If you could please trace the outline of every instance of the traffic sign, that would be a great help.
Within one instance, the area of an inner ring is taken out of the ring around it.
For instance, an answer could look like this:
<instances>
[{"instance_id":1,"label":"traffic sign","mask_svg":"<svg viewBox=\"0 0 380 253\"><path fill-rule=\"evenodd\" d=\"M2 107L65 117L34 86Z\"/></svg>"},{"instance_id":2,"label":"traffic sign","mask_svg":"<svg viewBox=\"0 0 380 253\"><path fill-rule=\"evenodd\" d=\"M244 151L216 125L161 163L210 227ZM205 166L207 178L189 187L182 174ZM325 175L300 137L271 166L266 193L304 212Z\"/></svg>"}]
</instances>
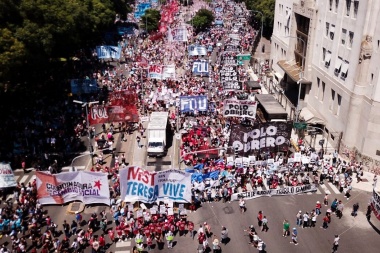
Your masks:
<instances>
[{"instance_id":1,"label":"traffic sign","mask_svg":"<svg viewBox=\"0 0 380 253\"><path fill-rule=\"evenodd\" d=\"M247 54L241 54L237 55L237 60L240 61L249 61L251 59L251 55Z\"/></svg>"},{"instance_id":2,"label":"traffic sign","mask_svg":"<svg viewBox=\"0 0 380 253\"><path fill-rule=\"evenodd\" d=\"M305 122L294 122L293 126L294 126L295 129L306 129L307 127L307 123Z\"/></svg>"}]
</instances>

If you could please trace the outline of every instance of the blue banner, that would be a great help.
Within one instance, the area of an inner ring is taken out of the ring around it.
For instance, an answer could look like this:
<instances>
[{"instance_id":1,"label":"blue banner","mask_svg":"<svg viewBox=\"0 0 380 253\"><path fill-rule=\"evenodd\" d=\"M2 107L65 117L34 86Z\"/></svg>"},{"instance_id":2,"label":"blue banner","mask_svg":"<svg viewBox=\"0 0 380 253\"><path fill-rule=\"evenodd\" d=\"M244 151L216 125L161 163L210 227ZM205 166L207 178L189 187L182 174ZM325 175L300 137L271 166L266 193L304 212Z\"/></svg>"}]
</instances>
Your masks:
<instances>
[{"instance_id":1,"label":"blue banner","mask_svg":"<svg viewBox=\"0 0 380 253\"><path fill-rule=\"evenodd\" d=\"M193 112L196 110L201 112L206 111L207 111L208 107L208 101L207 96L181 96L180 99L180 109L181 113L188 112Z\"/></svg>"},{"instance_id":2,"label":"blue banner","mask_svg":"<svg viewBox=\"0 0 380 253\"><path fill-rule=\"evenodd\" d=\"M114 58L112 59L120 59L121 53L121 49L120 47L112 46L98 46L96 49L98 59Z\"/></svg>"},{"instance_id":3,"label":"blue banner","mask_svg":"<svg viewBox=\"0 0 380 253\"><path fill-rule=\"evenodd\" d=\"M118 34L122 36L123 35L128 34L133 35L134 33L134 31L133 27L129 26L131 27L128 27L118 26L117 29Z\"/></svg>"},{"instance_id":4,"label":"blue banner","mask_svg":"<svg viewBox=\"0 0 380 253\"><path fill-rule=\"evenodd\" d=\"M194 61L193 64L192 71L193 75L205 76L209 76L209 63L206 61L201 61L197 60L199 61Z\"/></svg>"},{"instance_id":5,"label":"blue banner","mask_svg":"<svg viewBox=\"0 0 380 253\"><path fill-rule=\"evenodd\" d=\"M71 82L71 93L76 95L81 94L96 93L98 90L97 80L95 79L72 79Z\"/></svg>"}]
</instances>

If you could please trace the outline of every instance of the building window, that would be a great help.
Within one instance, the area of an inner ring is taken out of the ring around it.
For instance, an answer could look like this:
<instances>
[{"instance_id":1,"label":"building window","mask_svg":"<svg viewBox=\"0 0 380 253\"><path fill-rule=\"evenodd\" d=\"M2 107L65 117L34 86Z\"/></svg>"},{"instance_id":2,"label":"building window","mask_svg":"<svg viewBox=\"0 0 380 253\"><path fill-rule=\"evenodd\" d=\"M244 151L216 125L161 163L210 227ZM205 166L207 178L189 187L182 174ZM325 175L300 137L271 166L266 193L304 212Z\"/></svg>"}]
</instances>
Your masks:
<instances>
[{"instance_id":1,"label":"building window","mask_svg":"<svg viewBox=\"0 0 380 253\"><path fill-rule=\"evenodd\" d=\"M318 99L319 94L320 90L320 79L321 78L317 77L317 87L316 98Z\"/></svg>"},{"instance_id":2,"label":"building window","mask_svg":"<svg viewBox=\"0 0 380 253\"><path fill-rule=\"evenodd\" d=\"M338 57L336 62L335 67L334 74L337 76L339 76L339 74L341 71L342 62L342 58Z\"/></svg>"},{"instance_id":3,"label":"building window","mask_svg":"<svg viewBox=\"0 0 380 253\"><path fill-rule=\"evenodd\" d=\"M351 0L346 0L346 15L349 16L350 15L351 5Z\"/></svg>"},{"instance_id":4,"label":"building window","mask_svg":"<svg viewBox=\"0 0 380 253\"><path fill-rule=\"evenodd\" d=\"M326 53L326 48L323 48L323 61L325 61Z\"/></svg>"},{"instance_id":5,"label":"building window","mask_svg":"<svg viewBox=\"0 0 380 253\"><path fill-rule=\"evenodd\" d=\"M349 63L348 61L344 61L342 64L341 73L341 79L344 80L345 80L345 77L346 79L348 73Z\"/></svg>"},{"instance_id":6,"label":"building window","mask_svg":"<svg viewBox=\"0 0 380 253\"><path fill-rule=\"evenodd\" d=\"M335 3L335 12L337 13L338 12L339 0L336 0Z\"/></svg>"},{"instance_id":7,"label":"building window","mask_svg":"<svg viewBox=\"0 0 380 253\"><path fill-rule=\"evenodd\" d=\"M329 108L332 112L334 108L335 92L332 88L331 90L331 96L332 96L329 107Z\"/></svg>"},{"instance_id":8,"label":"building window","mask_svg":"<svg viewBox=\"0 0 380 253\"><path fill-rule=\"evenodd\" d=\"M354 34L355 33L350 31L349 34L348 48L352 48Z\"/></svg>"},{"instance_id":9,"label":"building window","mask_svg":"<svg viewBox=\"0 0 380 253\"><path fill-rule=\"evenodd\" d=\"M334 114L339 115L340 115L340 111L342 98L341 95L338 94L337 97L337 104L336 113Z\"/></svg>"},{"instance_id":10,"label":"building window","mask_svg":"<svg viewBox=\"0 0 380 253\"><path fill-rule=\"evenodd\" d=\"M354 18L357 18L358 11L359 5L359 1L355 0L357 1L354 1L354 16L353 14Z\"/></svg>"},{"instance_id":11,"label":"building window","mask_svg":"<svg viewBox=\"0 0 380 253\"><path fill-rule=\"evenodd\" d=\"M326 24L326 36L330 35L329 34L329 29L330 25L327 21Z\"/></svg>"},{"instance_id":12,"label":"building window","mask_svg":"<svg viewBox=\"0 0 380 253\"><path fill-rule=\"evenodd\" d=\"M322 88L321 92L320 101L323 101L324 99L325 85L325 84L322 80Z\"/></svg>"},{"instance_id":13,"label":"building window","mask_svg":"<svg viewBox=\"0 0 380 253\"><path fill-rule=\"evenodd\" d=\"M333 1L334 0L329 0L329 10L332 11Z\"/></svg>"},{"instance_id":14,"label":"building window","mask_svg":"<svg viewBox=\"0 0 380 253\"><path fill-rule=\"evenodd\" d=\"M325 61L324 59L325 63L325 67L328 68L329 68L331 59L331 53L329 50L326 54Z\"/></svg>"},{"instance_id":15,"label":"building window","mask_svg":"<svg viewBox=\"0 0 380 253\"><path fill-rule=\"evenodd\" d=\"M331 25L329 33L330 35L330 39L333 40L334 38L335 29L335 25Z\"/></svg>"},{"instance_id":16,"label":"building window","mask_svg":"<svg viewBox=\"0 0 380 253\"><path fill-rule=\"evenodd\" d=\"M345 45L346 41L347 30L346 29L342 29L341 41L342 45Z\"/></svg>"}]
</instances>

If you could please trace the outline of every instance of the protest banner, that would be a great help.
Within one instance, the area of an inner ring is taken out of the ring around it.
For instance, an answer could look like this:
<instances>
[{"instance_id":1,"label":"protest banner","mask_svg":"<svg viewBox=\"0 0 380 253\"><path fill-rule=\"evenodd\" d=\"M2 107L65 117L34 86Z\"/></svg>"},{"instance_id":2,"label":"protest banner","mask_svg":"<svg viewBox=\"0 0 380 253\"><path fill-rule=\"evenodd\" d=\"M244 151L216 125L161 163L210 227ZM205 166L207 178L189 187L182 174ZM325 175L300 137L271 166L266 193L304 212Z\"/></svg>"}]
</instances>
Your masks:
<instances>
[{"instance_id":1,"label":"protest banner","mask_svg":"<svg viewBox=\"0 0 380 253\"><path fill-rule=\"evenodd\" d=\"M139 116L136 105L115 105L113 106L93 106L89 109L88 120L90 125L115 122L139 122Z\"/></svg>"},{"instance_id":2,"label":"protest banner","mask_svg":"<svg viewBox=\"0 0 380 253\"><path fill-rule=\"evenodd\" d=\"M223 111L224 117L244 117L248 118L255 119L257 107L257 102L255 101L247 100L243 100L227 99L229 100L224 100L224 107Z\"/></svg>"},{"instance_id":3,"label":"protest banner","mask_svg":"<svg viewBox=\"0 0 380 253\"><path fill-rule=\"evenodd\" d=\"M195 45L191 45L189 46L188 47L188 55L191 56L203 56L207 55L207 51L205 46Z\"/></svg>"},{"instance_id":4,"label":"protest banner","mask_svg":"<svg viewBox=\"0 0 380 253\"><path fill-rule=\"evenodd\" d=\"M165 65L164 67L163 65L162 74L162 79L170 79L174 80L176 77L175 73L176 73L175 69L175 65Z\"/></svg>"},{"instance_id":5,"label":"protest banner","mask_svg":"<svg viewBox=\"0 0 380 253\"><path fill-rule=\"evenodd\" d=\"M99 89L96 79L72 79L70 83L71 87L71 93L76 95L81 94L97 93Z\"/></svg>"},{"instance_id":6,"label":"protest banner","mask_svg":"<svg viewBox=\"0 0 380 253\"><path fill-rule=\"evenodd\" d=\"M231 201L236 201L240 199L240 198L244 198L245 200L258 198L261 197L283 196L300 194L310 192L317 191L316 185L314 184L308 184L310 185L293 186L289 186L282 188L277 189L261 190L255 190L248 192L236 193L232 194L231 199Z\"/></svg>"},{"instance_id":7,"label":"protest banner","mask_svg":"<svg viewBox=\"0 0 380 253\"><path fill-rule=\"evenodd\" d=\"M243 90L243 82L237 81L224 81L222 82L223 90L228 91L239 91Z\"/></svg>"},{"instance_id":8,"label":"protest banner","mask_svg":"<svg viewBox=\"0 0 380 253\"><path fill-rule=\"evenodd\" d=\"M0 163L0 188L16 187L17 185L16 179L15 179L13 171L9 163Z\"/></svg>"},{"instance_id":9,"label":"protest banner","mask_svg":"<svg viewBox=\"0 0 380 253\"><path fill-rule=\"evenodd\" d=\"M223 65L220 71L220 80L221 82L230 81L238 81L238 73L237 66L229 65Z\"/></svg>"},{"instance_id":10,"label":"protest banner","mask_svg":"<svg viewBox=\"0 0 380 253\"><path fill-rule=\"evenodd\" d=\"M255 150L266 151L287 151L289 147L292 126L292 122L269 122L265 123L256 123L252 126L234 125L232 127L229 142L229 146L237 147L238 149L239 156L244 156L253 155ZM235 152L231 150L230 153Z\"/></svg>"},{"instance_id":11,"label":"protest banner","mask_svg":"<svg viewBox=\"0 0 380 253\"><path fill-rule=\"evenodd\" d=\"M221 65L237 65L237 58L235 56L227 54L223 54L222 56L221 54Z\"/></svg>"},{"instance_id":12,"label":"protest banner","mask_svg":"<svg viewBox=\"0 0 380 253\"><path fill-rule=\"evenodd\" d=\"M166 199L174 202L185 203L191 202L191 174L178 170L174 170L174 169L156 172L150 172L137 166L129 166L120 170L121 194L121 199L127 202L140 201L146 203L152 203L156 201L162 201Z\"/></svg>"},{"instance_id":13,"label":"protest banner","mask_svg":"<svg viewBox=\"0 0 380 253\"><path fill-rule=\"evenodd\" d=\"M110 59L108 58L116 59L120 59L121 53L121 48L116 46L98 46L96 49L98 59Z\"/></svg>"},{"instance_id":14,"label":"protest banner","mask_svg":"<svg viewBox=\"0 0 380 253\"><path fill-rule=\"evenodd\" d=\"M240 50L239 41L235 41L234 43L230 42L228 42L230 43L224 46L224 51L227 52L240 52Z\"/></svg>"},{"instance_id":15,"label":"protest banner","mask_svg":"<svg viewBox=\"0 0 380 253\"><path fill-rule=\"evenodd\" d=\"M172 36L173 40L174 41L187 42L188 40L187 31L186 27L180 27L182 28L173 29L172 33L173 37Z\"/></svg>"},{"instance_id":16,"label":"protest banner","mask_svg":"<svg viewBox=\"0 0 380 253\"><path fill-rule=\"evenodd\" d=\"M80 201L86 204L93 204L97 203L109 205L110 203L110 199L109 184L107 174L98 172L79 171L75 172L68 172L57 174L53 174L37 171L36 175L37 193L39 202L44 205L47 204L62 204L73 201Z\"/></svg>"},{"instance_id":17,"label":"protest banner","mask_svg":"<svg viewBox=\"0 0 380 253\"><path fill-rule=\"evenodd\" d=\"M380 219L380 197L379 193L376 192L375 187L374 187L373 191L373 195L371 200L371 204L372 210L375 216L379 221Z\"/></svg>"},{"instance_id":18,"label":"protest banner","mask_svg":"<svg viewBox=\"0 0 380 253\"><path fill-rule=\"evenodd\" d=\"M181 113L188 112L194 112L195 110L200 111L207 111L208 107L208 101L207 96L181 96L180 99L180 109Z\"/></svg>"},{"instance_id":19,"label":"protest banner","mask_svg":"<svg viewBox=\"0 0 380 253\"><path fill-rule=\"evenodd\" d=\"M205 61L194 61L193 64L192 68L192 72L194 75L209 76L209 63Z\"/></svg>"},{"instance_id":20,"label":"protest banner","mask_svg":"<svg viewBox=\"0 0 380 253\"><path fill-rule=\"evenodd\" d=\"M162 79L162 66L160 65L151 65L150 64L149 69L148 77L152 79Z\"/></svg>"}]
</instances>

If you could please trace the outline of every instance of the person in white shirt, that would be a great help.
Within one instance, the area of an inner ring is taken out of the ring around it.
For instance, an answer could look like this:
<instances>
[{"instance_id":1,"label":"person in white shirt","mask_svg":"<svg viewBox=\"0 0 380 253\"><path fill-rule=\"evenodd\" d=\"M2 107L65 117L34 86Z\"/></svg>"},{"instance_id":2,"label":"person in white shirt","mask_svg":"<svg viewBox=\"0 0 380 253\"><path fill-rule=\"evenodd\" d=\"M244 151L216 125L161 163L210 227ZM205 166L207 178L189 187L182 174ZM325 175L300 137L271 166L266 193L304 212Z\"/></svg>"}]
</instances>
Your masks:
<instances>
[{"instance_id":1,"label":"person in white shirt","mask_svg":"<svg viewBox=\"0 0 380 253\"><path fill-rule=\"evenodd\" d=\"M332 251L333 253L337 252L339 245L339 239L340 241L339 235L335 235L335 238L334 239Z\"/></svg>"}]
</instances>

